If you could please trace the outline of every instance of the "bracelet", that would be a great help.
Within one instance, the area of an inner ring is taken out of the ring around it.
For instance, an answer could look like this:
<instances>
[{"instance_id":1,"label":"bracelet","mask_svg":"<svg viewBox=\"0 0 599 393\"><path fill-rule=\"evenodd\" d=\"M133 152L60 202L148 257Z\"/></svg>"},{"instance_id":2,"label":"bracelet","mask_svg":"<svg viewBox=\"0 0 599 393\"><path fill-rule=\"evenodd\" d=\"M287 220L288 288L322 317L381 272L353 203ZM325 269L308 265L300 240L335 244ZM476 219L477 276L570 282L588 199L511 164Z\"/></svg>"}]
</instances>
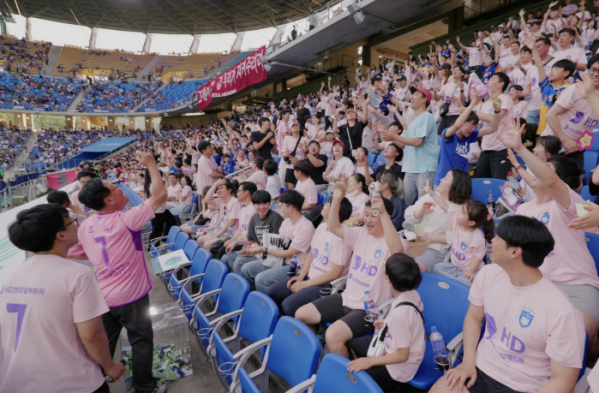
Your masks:
<instances>
[{"instance_id":1,"label":"bracelet","mask_svg":"<svg viewBox=\"0 0 599 393\"><path fill-rule=\"evenodd\" d=\"M461 93L464 93L464 90L460 90Z\"/></svg>"},{"instance_id":2,"label":"bracelet","mask_svg":"<svg viewBox=\"0 0 599 393\"><path fill-rule=\"evenodd\" d=\"M499 114L497 113L501 113L501 110L497 111L494 110L494 113Z\"/></svg>"},{"instance_id":3,"label":"bracelet","mask_svg":"<svg viewBox=\"0 0 599 393\"><path fill-rule=\"evenodd\" d=\"M267 259L268 255L268 248L265 247L265 249L263 253L262 258L263 260Z\"/></svg>"},{"instance_id":4,"label":"bracelet","mask_svg":"<svg viewBox=\"0 0 599 393\"><path fill-rule=\"evenodd\" d=\"M517 164L519 165L515 166L515 168L517 171L524 168L523 167L521 164Z\"/></svg>"}]
</instances>

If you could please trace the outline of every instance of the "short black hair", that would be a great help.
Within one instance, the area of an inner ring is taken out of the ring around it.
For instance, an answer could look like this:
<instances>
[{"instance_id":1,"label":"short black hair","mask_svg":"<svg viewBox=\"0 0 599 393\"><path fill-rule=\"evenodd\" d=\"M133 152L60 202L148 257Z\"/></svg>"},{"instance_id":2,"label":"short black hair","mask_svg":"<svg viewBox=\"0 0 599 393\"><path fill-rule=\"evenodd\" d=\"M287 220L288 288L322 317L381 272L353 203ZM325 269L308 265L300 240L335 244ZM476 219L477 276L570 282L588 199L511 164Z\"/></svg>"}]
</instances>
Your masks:
<instances>
[{"instance_id":1,"label":"short black hair","mask_svg":"<svg viewBox=\"0 0 599 393\"><path fill-rule=\"evenodd\" d=\"M550 232L545 225L536 219L520 215L516 215L503 218L500 222L497 228L497 236L506 242L508 247L518 247L522 249L522 259L525 265L536 268L540 267L546 257L554 248L554 240Z\"/></svg>"},{"instance_id":2,"label":"short black hair","mask_svg":"<svg viewBox=\"0 0 599 393\"><path fill-rule=\"evenodd\" d=\"M554 163L555 171L559 178L567 184L572 190L577 190L580 186L580 177L582 172L574 160L568 157L561 155L555 155L548 158L547 162Z\"/></svg>"},{"instance_id":3,"label":"short black hair","mask_svg":"<svg viewBox=\"0 0 599 393\"><path fill-rule=\"evenodd\" d=\"M587 69L590 70L590 68L594 63L599 61L599 54L594 54L589 60L587 65Z\"/></svg>"},{"instance_id":4,"label":"short black hair","mask_svg":"<svg viewBox=\"0 0 599 393\"><path fill-rule=\"evenodd\" d=\"M274 160L270 159L266 159L268 160L264 161L263 167L266 172L267 176L272 176L276 174L278 167L277 163Z\"/></svg>"},{"instance_id":5,"label":"short black hair","mask_svg":"<svg viewBox=\"0 0 599 393\"><path fill-rule=\"evenodd\" d=\"M404 153L403 149L394 143L392 143L388 146L393 146L397 152L398 154L395 158L395 162L400 162L403 158Z\"/></svg>"},{"instance_id":6,"label":"short black hair","mask_svg":"<svg viewBox=\"0 0 599 393\"><path fill-rule=\"evenodd\" d=\"M544 147L546 152L553 156L557 155L561 149L561 142L559 138L553 135L548 135L546 136L539 136L536 140L535 144L540 144Z\"/></svg>"},{"instance_id":7,"label":"short black hair","mask_svg":"<svg viewBox=\"0 0 599 393\"><path fill-rule=\"evenodd\" d=\"M502 88L502 92L504 92L507 90L508 86L510 83L509 77L504 73L500 72L496 72L493 76L497 76L499 80L499 82L502 82L503 84Z\"/></svg>"},{"instance_id":8,"label":"short black hair","mask_svg":"<svg viewBox=\"0 0 599 393\"><path fill-rule=\"evenodd\" d=\"M265 117L261 117L259 120L259 126L261 127L264 122L270 122L269 118Z\"/></svg>"},{"instance_id":9,"label":"short black hair","mask_svg":"<svg viewBox=\"0 0 599 393\"><path fill-rule=\"evenodd\" d=\"M88 182L81 190L78 195L80 202L89 208L98 211L102 210L105 206L104 200L110 194L111 190L104 186L103 180L95 178Z\"/></svg>"},{"instance_id":10,"label":"short black hair","mask_svg":"<svg viewBox=\"0 0 599 393\"><path fill-rule=\"evenodd\" d=\"M561 35L563 33L568 33L570 36L575 37L576 33L574 29L570 28L562 28L558 33L558 35Z\"/></svg>"},{"instance_id":11,"label":"short black hair","mask_svg":"<svg viewBox=\"0 0 599 393\"><path fill-rule=\"evenodd\" d=\"M66 208L55 204L44 204L22 211L17 214L16 221L10 224L8 231L10 241L19 249L36 253L48 251L53 248L57 233L65 227L64 218L70 216Z\"/></svg>"},{"instance_id":12,"label":"short black hair","mask_svg":"<svg viewBox=\"0 0 599 393\"><path fill-rule=\"evenodd\" d=\"M383 204L384 202L385 209L388 215L391 216L393 215L394 208L393 204L389 199L382 197L381 197L383 200ZM366 207L371 207L371 200L368 200L365 204Z\"/></svg>"},{"instance_id":13,"label":"short black hair","mask_svg":"<svg viewBox=\"0 0 599 393\"><path fill-rule=\"evenodd\" d=\"M523 91L523 87L519 85L515 84L511 85L510 88L511 90L512 88L519 92L522 92Z\"/></svg>"},{"instance_id":14,"label":"short black hair","mask_svg":"<svg viewBox=\"0 0 599 393\"><path fill-rule=\"evenodd\" d=\"M294 190L289 190L282 193L279 200L282 203L293 206L298 212L301 212L301 209L304 203L305 198L298 192Z\"/></svg>"},{"instance_id":15,"label":"short black hair","mask_svg":"<svg viewBox=\"0 0 599 393\"><path fill-rule=\"evenodd\" d=\"M561 68L569 72L568 77L572 76L572 75L575 71L575 64L571 60L565 59L564 59L556 61L551 68Z\"/></svg>"},{"instance_id":16,"label":"short black hair","mask_svg":"<svg viewBox=\"0 0 599 393\"><path fill-rule=\"evenodd\" d=\"M313 165L307 160L301 160L296 162L293 166L293 170L299 171L300 172L304 175L309 177L313 169Z\"/></svg>"},{"instance_id":17,"label":"short black hair","mask_svg":"<svg viewBox=\"0 0 599 393\"><path fill-rule=\"evenodd\" d=\"M523 47L522 45L520 52L526 52L532 54L532 51L528 46L524 45Z\"/></svg>"},{"instance_id":18,"label":"short black hair","mask_svg":"<svg viewBox=\"0 0 599 393\"><path fill-rule=\"evenodd\" d=\"M349 219L350 218L353 211L353 206L349 200L345 197L341 200L340 204L339 213L339 222L342 223Z\"/></svg>"},{"instance_id":19,"label":"short black hair","mask_svg":"<svg viewBox=\"0 0 599 393\"><path fill-rule=\"evenodd\" d=\"M251 199L253 204L268 203L270 203L272 199L270 193L264 190L258 190L251 194L252 195Z\"/></svg>"},{"instance_id":20,"label":"short black hair","mask_svg":"<svg viewBox=\"0 0 599 393\"><path fill-rule=\"evenodd\" d=\"M204 140L198 144L197 149L200 153L203 153L207 148L211 146L211 143L208 141Z\"/></svg>"},{"instance_id":21,"label":"short black hair","mask_svg":"<svg viewBox=\"0 0 599 393\"><path fill-rule=\"evenodd\" d=\"M238 186L243 187L243 191L249 191L251 196L252 195L257 191L257 187L255 183L246 181L247 182L243 182Z\"/></svg>"},{"instance_id":22,"label":"short black hair","mask_svg":"<svg viewBox=\"0 0 599 393\"><path fill-rule=\"evenodd\" d=\"M84 170L83 170L77 174L77 179L79 180L84 177L90 177L91 179L98 178L98 173L92 170L86 169Z\"/></svg>"},{"instance_id":23,"label":"short black hair","mask_svg":"<svg viewBox=\"0 0 599 393\"><path fill-rule=\"evenodd\" d=\"M62 206L66 203L67 203L67 207L70 203L69 195L65 192L60 190L54 190L47 194L47 202L50 204L58 205Z\"/></svg>"},{"instance_id":24,"label":"short black hair","mask_svg":"<svg viewBox=\"0 0 599 393\"><path fill-rule=\"evenodd\" d=\"M262 170L264 166L265 159L259 156L254 158L254 162L259 170Z\"/></svg>"},{"instance_id":25,"label":"short black hair","mask_svg":"<svg viewBox=\"0 0 599 393\"><path fill-rule=\"evenodd\" d=\"M448 194L448 200L456 204L460 205L464 203L471 198L472 192L472 181L470 175L466 172L461 169L457 168L452 168L451 170L453 179Z\"/></svg>"},{"instance_id":26,"label":"short black hair","mask_svg":"<svg viewBox=\"0 0 599 393\"><path fill-rule=\"evenodd\" d=\"M315 144L319 146L320 148L320 143L316 140L311 140L308 145L309 146L313 144Z\"/></svg>"},{"instance_id":27,"label":"short black hair","mask_svg":"<svg viewBox=\"0 0 599 393\"><path fill-rule=\"evenodd\" d=\"M404 292L416 289L418 288L422 280L422 276L418 265L413 258L403 253L395 253L388 258L385 264L385 273L394 289L400 292Z\"/></svg>"},{"instance_id":28,"label":"short black hair","mask_svg":"<svg viewBox=\"0 0 599 393\"><path fill-rule=\"evenodd\" d=\"M545 44L543 45L549 46L551 45L551 41L547 36L543 36L536 39L535 43L538 42L542 42Z\"/></svg>"}]
</instances>

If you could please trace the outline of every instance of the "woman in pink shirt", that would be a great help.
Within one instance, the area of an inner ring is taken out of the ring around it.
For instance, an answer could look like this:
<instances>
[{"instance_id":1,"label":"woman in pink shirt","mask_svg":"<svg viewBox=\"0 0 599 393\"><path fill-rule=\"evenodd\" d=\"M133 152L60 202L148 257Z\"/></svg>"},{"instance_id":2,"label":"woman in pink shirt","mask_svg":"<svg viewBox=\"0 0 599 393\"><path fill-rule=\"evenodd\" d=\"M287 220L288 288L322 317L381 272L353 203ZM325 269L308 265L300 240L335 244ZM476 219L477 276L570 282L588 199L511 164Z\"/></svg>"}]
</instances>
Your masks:
<instances>
[{"instance_id":1,"label":"woman in pink shirt","mask_svg":"<svg viewBox=\"0 0 599 393\"><path fill-rule=\"evenodd\" d=\"M370 198L368 194L368 188L364 176L360 174L353 174L347 181L347 197L352 205L352 213L349 221L355 221L359 223L364 223L364 211L366 202L368 202Z\"/></svg>"},{"instance_id":2,"label":"woman in pink shirt","mask_svg":"<svg viewBox=\"0 0 599 393\"><path fill-rule=\"evenodd\" d=\"M568 227L571 221L576 218L575 204L583 202L582 197L573 190L580 188L580 173L574 161L565 157L553 157L548 160L549 165L522 146L519 131L512 129L501 139L504 144L518 153L532 173L532 177L520 164L516 166L517 173L534 189L537 199L523 204L518 207L516 214L535 218L545 224L555 239L555 246L540 268L541 272L566 293L577 308L583 313L585 326L589 338L588 361L595 361L599 355L599 341L597 336L599 329L599 279L594 261L587 247L584 231Z\"/></svg>"}]
</instances>

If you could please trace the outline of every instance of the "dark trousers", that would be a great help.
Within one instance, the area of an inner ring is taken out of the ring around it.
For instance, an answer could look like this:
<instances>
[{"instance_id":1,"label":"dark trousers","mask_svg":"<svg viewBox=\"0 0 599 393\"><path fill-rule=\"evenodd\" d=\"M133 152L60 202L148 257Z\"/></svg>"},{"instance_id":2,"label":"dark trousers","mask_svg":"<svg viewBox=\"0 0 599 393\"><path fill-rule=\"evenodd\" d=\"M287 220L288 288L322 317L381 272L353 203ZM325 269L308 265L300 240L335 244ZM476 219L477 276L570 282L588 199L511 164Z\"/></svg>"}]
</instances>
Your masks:
<instances>
[{"instance_id":1,"label":"dark trousers","mask_svg":"<svg viewBox=\"0 0 599 393\"><path fill-rule=\"evenodd\" d=\"M282 315L294 317L297 310L304 305L320 298L320 289L330 286L327 284L305 288L295 293L293 293L287 286L288 279L283 279L269 287L268 294L275 302L278 305Z\"/></svg>"},{"instance_id":2,"label":"dark trousers","mask_svg":"<svg viewBox=\"0 0 599 393\"><path fill-rule=\"evenodd\" d=\"M164 212L155 214L155 218L151 220L152 226L152 231L150 235L150 240L161 236L167 235L171 227L177 225L176 219L168 209Z\"/></svg>"},{"instance_id":3,"label":"dark trousers","mask_svg":"<svg viewBox=\"0 0 599 393\"><path fill-rule=\"evenodd\" d=\"M576 162L577 166L582 172L584 174L585 170L584 163L584 151L576 151L576 152L568 154L566 154L566 157L570 158ZM591 170L593 169L595 168L591 168Z\"/></svg>"},{"instance_id":4,"label":"dark trousers","mask_svg":"<svg viewBox=\"0 0 599 393\"><path fill-rule=\"evenodd\" d=\"M512 166L507 156L507 149L499 151L483 151L479 158L473 178L493 178L505 180L507 177L507 173L511 171Z\"/></svg>"},{"instance_id":5,"label":"dark trousers","mask_svg":"<svg viewBox=\"0 0 599 393\"><path fill-rule=\"evenodd\" d=\"M132 348L132 360L133 382L136 393L152 392L156 386L152 373L153 347L153 336L152 323L149 312L150 303L148 294L142 298L130 304L119 307L110 308L109 312L103 314L102 319L109 341L110 350L113 358L121 331L123 327L127 329L128 339Z\"/></svg>"},{"instance_id":6,"label":"dark trousers","mask_svg":"<svg viewBox=\"0 0 599 393\"><path fill-rule=\"evenodd\" d=\"M440 136L444 129L445 129L451 126L458 119L459 115L450 115L452 116L447 116L441 117L441 119L438 128L438 136L439 134Z\"/></svg>"},{"instance_id":7,"label":"dark trousers","mask_svg":"<svg viewBox=\"0 0 599 393\"><path fill-rule=\"evenodd\" d=\"M107 382L104 382L98 389L93 392L94 393L110 393L110 390L108 385Z\"/></svg>"},{"instance_id":8,"label":"dark trousers","mask_svg":"<svg viewBox=\"0 0 599 393\"><path fill-rule=\"evenodd\" d=\"M401 391L401 388L406 385L406 384L393 379L389 373L385 365L374 366L364 370L368 373L384 392L394 392ZM359 358L367 357L368 348L372 341L372 336L365 336L352 339L347 345L349 350Z\"/></svg>"}]
</instances>

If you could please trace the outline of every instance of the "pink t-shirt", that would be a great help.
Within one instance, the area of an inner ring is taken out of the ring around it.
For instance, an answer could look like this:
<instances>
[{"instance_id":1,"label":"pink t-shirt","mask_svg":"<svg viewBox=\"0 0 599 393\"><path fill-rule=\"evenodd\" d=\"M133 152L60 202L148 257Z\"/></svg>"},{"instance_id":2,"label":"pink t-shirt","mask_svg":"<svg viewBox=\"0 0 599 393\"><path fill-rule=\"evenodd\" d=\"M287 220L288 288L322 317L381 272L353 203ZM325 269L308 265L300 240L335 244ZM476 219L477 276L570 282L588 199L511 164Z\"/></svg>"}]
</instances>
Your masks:
<instances>
[{"instance_id":1,"label":"pink t-shirt","mask_svg":"<svg viewBox=\"0 0 599 393\"><path fill-rule=\"evenodd\" d=\"M181 185L178 183L174 185L175 186L169 185L167 188L167 193L168 197L173 197L178 198L178 190L182 189Z\"/></svg>"},{"instance_id":2,"label":"pink t-shirt","mask_svg":"<svg viewBox=\"0 0 599 393\"><path fill-rule=\"evenodd\" d=\"M499 265L491 264L483 267L477 275L470 290L469 299L474 306L484 307L486 322L486 330L477 348L476 366L492 378L514 390L529 393L537 392L551 378L551 363L552 359L564 367L581 368L584 350L585 332L583 316L575 307L565 293L558 288L545 276L538 282L528 287L515 287L506 272Z\"/></svg>"},{"instance_id":3,"label":"pink t-shirt","mask_svg":"<svg viewBox=\"0 0 599 393\"><path fill-rule=\"evenodd\" d=\"M315 231L313 224L303 216L296 224L292 224L291 219L285 219L281 225L278 234L292 240L289 248L293 248L299 251L299 254L296 254L299 265L303 265L311 246L311 242ZM293 258L286 258L283 264L288 265Z\"/></svg>"},{"instance_id":4,"label":"pink t-shirt","mask_svg":"<svg viewBox=\"0 0 599 393\"><path fill-rule=\"evenodd\" d=\"M352 252L350 248L344 244L342 240L332 233L328 231L326 223L321 223L316 230L312 239L311 245L313 257L308 276L310 280L327 272L332 268L332 264L344 266L342 276L346 275L349 268L349 263Z\"/></svg>"},{"instance_id":5,"label":"pink t-shirt","mask_svg":"<svg viewBox=\"0 0 599 393\"><path fill-rule=\"evenodd\" d=\"M10 273L0 289L0 392L46 392L51 391L69 393L93 392L105 382L100 367L88 354L78 334L76 324L91 320L109 311L93 271L88 267L57 256L37 254Z\"/></svg>"},{"instance_id":6,"label":"pink t-shirt","mask_svg":"<svg viewBox=\"0 0 599 393\"><path fill-rule=\"evenodd\" d=\"M484 56L483 50L479 48L467 47L467 51L469 54L469 66L473 67L482 65Z\"/></svg>"},{"instance_id":7,"label":"pink t-shirt","mask_svg":"<svg viewBox=\"0 0 599 393\"><path fill-rule=\"evenodd\" d=\"M191 187L190 186L186 186L182 188L181 195L185 198L183 202L188 203L192 203L193 199L193 191Z\"/></svg>"},{"instance_id":8,"label":"pink t-shirt","mask_svg":"<svg viewBox=\"0 0 599 393\"><path fill-rule=\"evenodd\" d=\"M505 67L507 67L514 66L519 59L520 59L520 55L518 51L518 53L514 55L510 49L509 51L508 51L501 55L500 60L500 66Z\"/></svg>"},{"instance_id":9,"label":"pink t-shirt","mask_svg":"<svg viewBox=\"0 0 599 393\"><path fill-rule=\"evenodd\" d=\"M281 149L285 137L290 134L290 132L288 124L286 121L280 120L278 124L276 137L277 149Z\"/></svg>"},{"instance_id":10,"label":"pink t-shirt","mask_svg":"<svg viewBox=\"0 0 599 393\"><path fill-rule=\"evenodd\" d=\"M487 252L486 243L483 232L478 227L472 231L463 230L457 223L458 211L450 209L448 213L452 229L451 256L451 261L457 269L464 271L470 268L475 259L482 260Z\"/></svg>"},{"instance_id":11,"label":"pink t-shirt","mask_svg":"<svg viewBox=\"0 0 599 393\"><path fill-rule=\"evenodd\" d=\"M514 105L513 110L515 119L516 118L522 118L526 119L527 117L528 112L529 108L529 102L525 101L520 101L518 104Z\"/></svg>"},{"instance_id":12,"label":"pink t-shirt","mask_svg":"<svg viewBox=\"0 0 599 393\"><path fill-rule=\"evenodd\" d=\"M361 167L356 165L354 168L354 174L362 174L364 177L365 173L365 167ZM372 167L368 166L368 171L371 176L373 173Z\"/></svg>"},{"instance_id":13,"label":"pink t-shirt","mask_svg":"<svg viewBox=\"0 0 599 393\"><path fill-rule=\"evenodd\" d=\"M536 110L540 110L541 106L542 93L539 86L539 82L538 69L532 63L524 64L521 66L527 70L526 77L526 86L531 85L531 98L528 110L531 111Z\"/></svg>"},{"instance_id":14,"label":"pink t-shirt","mask_svg":"<svg viewBox=\"0 0 599 393\"><path fill-rule=\"evenodd\" d=\"M518 68L514 68L514 69L510 71L508 77L509 75L510 80L513 84L518 85L524 88L526 84L526 75Z\"/></svg>"},{"instance_id":15,"label":"pink t-shirt","mask_svg":"<svg viewBox=\"0 0 599 393\"><path fill-rule=\"evenodd\" d=\"M453 82L453 77L450 77L449 81L443 86L440 92L443 97L444 102L450 101L451 97L456 97L460 98L461 93L460 90L459 85ZM458 115L461 113L459 109L455 104L451 103L447 112L447 116L451 116Z\"/></svg>"},{"instance_id":16,"label":"pink t-shirt","mask_svg":"<svg viewBox=\"0 0 599 393\"><path fill-rule=\"evenodd\" d=\"M495 135L505 136L506 128L502 121L504 118L509 119L513 118L513 100L506 94L502 94L498 96L501 101L501 111L506 110L507 111L500 120L497 131L491 134L483 136L482 140L481 149L483 151L500 151L506 149L502 142ZM489 99L483 103L479 111L482 113L493 114L494 110L492 103L492 99ZM482 122L481 128L490 125L486 122Z\"/></svg>"},{"instance_id":17,"label":"pink t-shirt","mask_svg":"<svg viewBox=\"0 0 599 393\"><path fill-rule=\"evenodd\" d=\"M588 376L587 379L588 384L589 382L590 390L594 392L599 392L599 363L596 363L591 372Z\"/></svg>"},{"instance_id":18,"label":"pink t-shirt","mask_svg":"<svg viewBox=\"0 0 599 393\"><path fill-rule=\"evenodd\" d=\"M290 154L293 152L297 143L298 139L290 135L289 135L284 138L282 148L282 152ZM295 156L298 160L302 160L306 159L305 153L298 147L295 152ZM309 142L309 141L306 137L302 137L300 143L300 144L305 142L306 146ZM292 165L288 167L292 168Z\"/></svg>"},{"instance_id":19,"label":"pink t-shirt","mask_svg":"<svg viewBox=\"0 0 599 393\"><path fill-rule=\"evenodd\" d=\"M196 191L201 195L204 188L212 186L215 182L216 178L208 176L217 170L217 165L213 157L207 158L202 155L198 162L198 171L195 176Z\"/></svg>"},{"instance_id":20,"label":"pink t-shirt","mask_svg":"<svg viewBox=\"0 0 599 393\"><path fill-rule=\"evenodd\" d=\"M352 205L352 213L350 219L364 214L365 204L371 198L363 192L359 192L358 194L353 196L348 194L346 195L348 199Z\"/></svg>"},{"instance_id":21,"label":"pink t-shirt","mask_svg":"<svg viewBox=\"0 0 599 393\"><path fill-rule=\"evenodd\" d=\"M239 218L239 224L241 228L242 234L247 237L248 227L250 221L253 216L256 212L254 206L251 202L248 206L244 206L244 207L240 209Z\"/></svg>"},{"instance_id":22,"label":"pink t-shirt","mask_svg":"<svg viewBox=\"0 0 599 393\"><path fill-rule=\"evenodd\" d=\"M372 297L376 307L377 307L393 297L391 286L384 278L384 270L385 263L390 254L384 237L376 238L370 235L365 227L349 227L343 226L344 244L350 247L353 251L347 283L346 289L342 294L344 306L353 309L364 309L364 292L367 290ZM402 238L402 244L407 251L407 244Z\"/></svg>"},{"instance_id":23,"label":"pink t-shirt","mask_svg":"<svg viewBox=\"0 0 599 393\"><path fill-rule=\"evenodd\" d=\"M102 292L109 307L116 307L128 304L140 299L148 293L154 284L154 280L146 265L141 233L141 229L147 222L155 217L154 211L148 201L127 211L120 211L92 216L83 222L78 231L79 242L85 253L94 266Z\"/></svg>"},{"instance_id":24,"label":"pink t-shirt","mask_svg":"<svg viewBox=\"0 0 599 393\"><path fill-rule=\"evenodd\" d=\"M70 202L77 207L86 213L90 212L92 210L86 206L82 203L80 202L78 197L80 192L80 190L76 190L70 197Z\"/></svg>"},{"instance_id":25,"label":"pink t-shirt","mask_svg":"<svg viewBox=\"0 0 599 393\"><path fill-rule=\"evenodd\" d=\"M574 47L570 47L569 49L557 51L553 52L551 55L554 59L547 65L553 66L554 63L560 60L565 59L569 60L577 64L587 64L587 59L584 51L582 48Z\"/></svg>"},{"instance_id":26,"label":"pink t-shirt","mask_svg":"<svg viewBox=\"0 0 599 393\"><path fill-rule=\"evenodd\" d=\"M216 202L216 207L219 211L220 222L219 222L218 226L219 230L223 226L227 224L230 219L238 219L237 224L233 225L232 230L235 231L239 224L241 205L235 197L231 197L227 203L224 203L223 199L217 198L213 200Z\"/></svg>"},{"instance_id":27,"label":"pink t-shirt","mask_svg":"<svg viewBox=\"0 0 599 393\"><path fill-rule=\"evenodd\" d=\"M594 112L586 100L582 98L578 89L574 84L563 90L559 96L555 104L567 110L558 117L563 131L569 139L576 140L586 131L592 132L599 123L599 118ZM550 128L548 124L542 135L554 135L554 133ZM599 94L599 89L594 91Z\"/></svg>"},{"instance_id":28,"label":"pink t-shirt","mask_svg":"<svg viewBox=\"0 0 599 393\"><path fill-rule=\"evenodd\" d=\"M304 204L317 204L318 200L318 193L314 181L310 178L305 179L307 180L301 181L298 180L295 189L298 192L304 197Z\"/></svg>"},{"instance_id":29,"label":"pink t-shirt","mask_svg":"<svg viewBox=\"0 0 599 393\"><path fill-rule=\"evenodd\" d=\"M387 370L393 379L400 382L409 382L415 375L419 368L424 356L426 344L426 339L423 320L419 313L412 307L408 305L404 305L396 307L400 302L409 302L415 305L422 312L424 308L420 297L417 291L413 290L402 292L392 303L390 312L385 319L385 325L389 327L384 340L384 355L391 354L402 348L409 348L409 356L406 362L386 365Z\"/></svg>"},{"instance_id":30,"label":"pink t-shirt","mask_svg":"<svg viewBox=\"0 0 599 393\"><path fill-rule=\"evenodd\" d=\"M266 175L263 171L259 170L257 171L252 173L252 174L246 181L256 184L258 190L263 190L266 188L263 186L256 183L259 182L266 186L267 179Z\"/></svg>"},{"instance_id":31,"label":"pink t-shirt","mask_svg":"<svg viewBox=\"0 0 599 393\"><path fill-rule=\"evenodd\" d=\"M577 216L573 209L576 203L583 202L583 198L570 189L570 206L567 210L554 200L540 205L534 200L523 204L518 207L516 214L535 218L547 226L555 241L554 250L546 257L540 268L544 275L554 282L570 284L587 284L599 288L599 279L593 258L588 250L584 231L572 229L567 226Z\"/></svg>"}]
</instances>

